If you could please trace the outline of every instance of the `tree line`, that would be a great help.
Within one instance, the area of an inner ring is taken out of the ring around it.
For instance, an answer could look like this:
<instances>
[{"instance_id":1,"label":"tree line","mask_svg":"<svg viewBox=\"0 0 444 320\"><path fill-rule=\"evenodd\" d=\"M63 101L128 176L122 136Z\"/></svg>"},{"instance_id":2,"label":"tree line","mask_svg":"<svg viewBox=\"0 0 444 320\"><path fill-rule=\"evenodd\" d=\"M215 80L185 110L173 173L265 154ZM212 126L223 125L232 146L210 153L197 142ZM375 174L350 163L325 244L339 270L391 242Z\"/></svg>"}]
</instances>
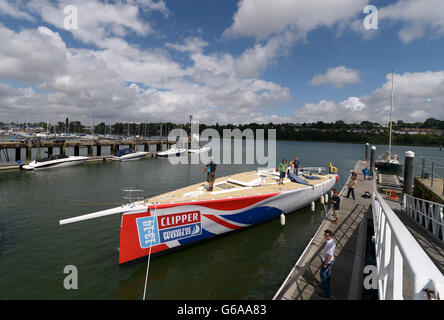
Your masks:
<instances>
[{"instance_id":1,"label":"tree line","mask_svg":"<svg viewBox=\"0 0 444 320\"><path fill-rule=\"evenodd\" d=\"M358 123L346 123L341 120L329 123L323 122L297 124L293 123L283 123L275 124L271 122L266 124L251 123L247 124L227 124L221 125L217 123L215 125L199 124L200 132L208 128L215 129L222 137L225 130L231 130L238 129L243 131L250 128L255 135L258 129L263 129L267 140L267 129L276 129L276 137L280 140L291 140L337 142L383 144L388 144L388 129L375 122L365 121ZM23 128L30 127L39 127L54 133L86 133L134 136L167 136L172 129L183 129L190 134L190 123L178 124L170 122L130 123L124 123L118 122L113 124L99 123L92 128L77 121L69 122L67 118L64 123L60 121L55 125L48 127L48 123L42 122L27 125L21 124L15 124ZM443 135L423 134L392 134L392 143L400 145L411 145L438 146L444 144L444 139ZM391 123L395 132L397 129L414 128L444 130L444 121L433 118L429 118L422 122L408 123L401 120ZM5 127L5 123L0 122L0 127Z\"/></svg>"}]
</instances>

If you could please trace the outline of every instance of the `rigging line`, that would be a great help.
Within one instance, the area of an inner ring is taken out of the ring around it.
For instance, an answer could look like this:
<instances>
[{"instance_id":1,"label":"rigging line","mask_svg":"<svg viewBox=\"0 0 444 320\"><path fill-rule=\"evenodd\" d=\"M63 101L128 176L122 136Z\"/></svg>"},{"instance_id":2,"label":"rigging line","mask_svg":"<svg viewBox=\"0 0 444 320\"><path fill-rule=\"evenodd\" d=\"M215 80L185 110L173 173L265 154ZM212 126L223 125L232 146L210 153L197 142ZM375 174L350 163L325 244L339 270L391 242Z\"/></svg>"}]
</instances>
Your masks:
<instances>
[{"instance_id":1,"label":"rigging line","mask_svg":"<svg viewBox=\"0 0 444 320\"><path fill-rule=\"evenodd\" d=\"M151 237L150 244L149 254L148 257L146 274L144 287L143 300L145 300L146 295L146 291L148 279L149 270L151 254L152 244L153 239L154 235L154 224L153 225L153 236ZM157 203L155 204L154 217L154 222L155 224L156 222L156 218L155 220L157 209Z\"/></svg>"}]
</instances>

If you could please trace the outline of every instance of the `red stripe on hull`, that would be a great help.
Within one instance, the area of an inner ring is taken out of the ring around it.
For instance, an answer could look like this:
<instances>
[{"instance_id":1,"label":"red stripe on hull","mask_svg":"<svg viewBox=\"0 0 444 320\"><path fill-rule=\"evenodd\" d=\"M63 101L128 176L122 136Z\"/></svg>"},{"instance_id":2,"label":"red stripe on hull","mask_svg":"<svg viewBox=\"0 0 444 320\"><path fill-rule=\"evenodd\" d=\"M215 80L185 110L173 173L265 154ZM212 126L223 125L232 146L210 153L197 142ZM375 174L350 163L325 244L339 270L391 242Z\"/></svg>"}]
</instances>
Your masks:
<instances>
[{"instance_id":1,"label":"red stripe on hull","mask_svg":"<svg viewBox=\"0 0 444 320\"><path fill-rule=\"evenodd\" d=\"M207 217L207 218L212 220L217 223L233 230L243 228L240 226L238 226L225 221L219 218L214 215L211 215L203 214L203 216Z\"/></svg>"},{"instance_id":2,"label":"red stripe on hull","mask_svg":"<svg viewBox=\"0 0 444 320\"><path fill-rule=\"evenodd\" d=\"M151 216L150 210L185 206L200 206L215 210L228 211L232 211L244 209L278 194L278 193L250 196L246 197L228 198L216 200L209 200L193 202L151 205L145 213L135 214L123 214L120 232L119 264L131 261L149 255L149 248L141 248L139 238L136 219L143 217ZM242 228L243 227L235 225L210 214L203 214L204 216L218 224L233 230ZM152 254L165 250L170 249L169 245L163 244L152 246Z\"/></svg>"}]
</instances>

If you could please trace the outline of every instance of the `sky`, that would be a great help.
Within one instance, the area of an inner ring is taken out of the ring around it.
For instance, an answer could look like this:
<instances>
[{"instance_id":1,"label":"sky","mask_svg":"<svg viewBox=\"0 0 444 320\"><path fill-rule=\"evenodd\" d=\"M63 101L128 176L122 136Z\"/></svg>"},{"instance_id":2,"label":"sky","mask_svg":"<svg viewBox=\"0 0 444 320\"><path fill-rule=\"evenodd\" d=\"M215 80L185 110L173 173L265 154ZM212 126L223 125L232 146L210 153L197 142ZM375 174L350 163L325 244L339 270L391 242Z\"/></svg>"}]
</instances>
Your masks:
<instances>
[{"instance_id":1,"label":"sky","mask_svg":"<svg viewBox=\"0 0 444 320\"><path fill-rule=\"evenodd\" d=\"M419 123L430 117L444 120L444 1L440 0L238 0L29 0L0 0L0 122L24 122L78 120L88 124L91 116L94 123L135 122L164 122L187 123L190 115L200 123L213 124L275 123L334 122L359 123L366 120L383 124L389 122L393 69L394 73L394 100L393 119Z\"/></svg>"}]
</instances>

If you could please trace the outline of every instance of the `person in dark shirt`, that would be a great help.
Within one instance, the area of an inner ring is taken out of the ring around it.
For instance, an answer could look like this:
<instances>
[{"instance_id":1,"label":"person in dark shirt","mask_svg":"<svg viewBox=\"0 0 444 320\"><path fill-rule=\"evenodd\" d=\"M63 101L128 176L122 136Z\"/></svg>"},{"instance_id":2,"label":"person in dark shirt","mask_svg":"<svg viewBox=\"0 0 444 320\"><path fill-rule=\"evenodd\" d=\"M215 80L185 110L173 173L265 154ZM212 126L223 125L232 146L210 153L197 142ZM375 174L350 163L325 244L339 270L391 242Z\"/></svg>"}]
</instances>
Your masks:
<instances>
[{"instance_id":1,"label":"person in dark shirt","mask_svg":"<svg viewBox=\"0 0 444 320\"><path fill-rule=\"evenodd\" d=\"M210 163L207 165L206 166L203 173L207 172L207 182L209 183L209 187L208 191L213 191L213 187L215 180L215 174L217 167L217 165L213 163L214 159L212 156L210 159Z\"/></svg>"},{"instance_id":2,"label":"person in dark shirt","mask_svg":"<svg viewBox=\"0 0 444 320\"><path fill-rule=\"evenodd\" d=\"M300 163L299 156L298 158L297 156L293 162L293 170L296 176L298 176L299 171L300 167Z\"/></svg>"},{"instance_id":3,"label":"person in dark shirt","mask_svg":"<svg viewBox=\"0 0 444 320\"><path fill-rule=\"evenodd\" d=\"M337 189L333 188L332 189L332 195L331 202L333 205L333 215L335 218L336 219L332 222L336 224L338 223L338 216L340 208L340 198Z\"/></svg>"}]
</instances>

